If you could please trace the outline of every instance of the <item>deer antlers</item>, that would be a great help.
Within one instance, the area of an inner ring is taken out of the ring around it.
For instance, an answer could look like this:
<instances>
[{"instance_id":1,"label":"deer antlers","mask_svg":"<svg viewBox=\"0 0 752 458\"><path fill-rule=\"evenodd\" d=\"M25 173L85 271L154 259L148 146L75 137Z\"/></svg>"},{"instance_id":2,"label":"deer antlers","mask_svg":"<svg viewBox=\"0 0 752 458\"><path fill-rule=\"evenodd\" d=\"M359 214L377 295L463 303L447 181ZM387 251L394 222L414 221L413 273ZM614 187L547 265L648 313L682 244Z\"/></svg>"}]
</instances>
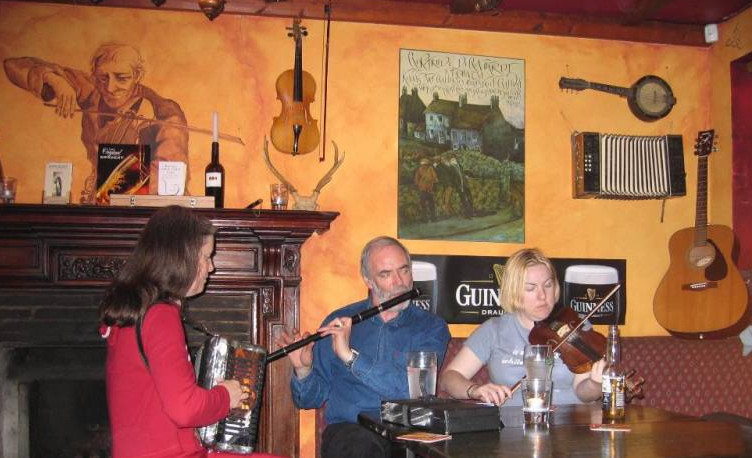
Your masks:
<instances>
[{"instance_id":1,"label":"deer antlers","mask_svg":"<svg viewBox=\"0 0 752 458\"><path fill-rule=\"evenodd\" d=\"M268 140L265 136L264 143L264 159L268 167L275 176L283 183L287 186L290 193L294 199L293 210L315 210L318 208L317 199L322 188L331 181L333 175L342 164L345 158L344 150L341 159L339 157L339 152L337 144L333 141L332 142L334 149L334 163L330 169L319 181L314 189L312 195L304 196L299 195L297 190L273 165L270 158L268 148Z\"/></svg>"}]
</instances>

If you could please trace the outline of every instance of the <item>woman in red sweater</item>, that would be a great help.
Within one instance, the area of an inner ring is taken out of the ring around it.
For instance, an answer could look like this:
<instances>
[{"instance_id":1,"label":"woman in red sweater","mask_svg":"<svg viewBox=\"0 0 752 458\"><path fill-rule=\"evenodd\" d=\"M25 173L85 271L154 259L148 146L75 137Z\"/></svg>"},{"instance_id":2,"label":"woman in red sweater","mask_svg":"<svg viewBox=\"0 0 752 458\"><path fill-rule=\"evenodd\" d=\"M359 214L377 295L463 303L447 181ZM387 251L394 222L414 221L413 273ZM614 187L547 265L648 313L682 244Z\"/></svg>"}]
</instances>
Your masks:
<instances>
[{"instance_id":1,"label":"woman in red sweater","mask_svg":"<svg viewBox=\"0 0 752 458\"><path fill-rule=\"evenodd\" d=\"M213 271L214 229L210 221L182 207L172 206L156 211L141 233L134 252L109 289L100 307L103 336L107 339L106 380L113 458L205 458L208 454L197 439L194 428L210 425L222 419L248 395L236 380L227 380L208 390L197 384L187 349L181 317L182 302L186 298L200 294L204 289L208 274ZM141 320L141 338L146 361L141 357L135 332L137 320ZM234 456L226 453L212 453L210 457Z\"/></svg>"}]
</instances>

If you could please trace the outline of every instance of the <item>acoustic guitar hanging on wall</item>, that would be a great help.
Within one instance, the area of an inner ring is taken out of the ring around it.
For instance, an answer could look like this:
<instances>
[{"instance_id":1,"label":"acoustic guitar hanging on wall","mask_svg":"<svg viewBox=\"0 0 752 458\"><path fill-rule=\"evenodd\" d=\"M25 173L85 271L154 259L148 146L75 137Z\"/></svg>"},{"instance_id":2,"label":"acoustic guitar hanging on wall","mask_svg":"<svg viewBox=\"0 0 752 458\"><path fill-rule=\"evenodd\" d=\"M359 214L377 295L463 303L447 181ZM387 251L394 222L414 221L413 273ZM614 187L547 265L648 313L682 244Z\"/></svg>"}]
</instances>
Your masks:
<instances>
[{"instance_id":1,"label":"acoustic guitar hanging on wall","mask_svg":"<svg viewBox=\"0 0 752 458\"><path fill-rule=\"evenodd\" d=\"M295 18L292 27L288 27L288 35L294 39L295 47L294 68L282 72L277 79L276 84L277 97L280 101L282 106L280 115L274 118L270 134L272 143L279 152L293 155L309 153L318 147L320 137L317 121L310 115L310 104L315 100L316 84L313 76L302 69L302 38L308 34L306 28L301 26L299 18Z\"/></svg>"},{"instance_id":2,"label":"acoustic guitar hanging on wall","mask_svg":"<svg viewBox=\"0 0 752 458\"><path fill-rule=\"evenodd\" d=\"M659 77L652 75L648 75L641 78L630 87L621 87L587 81L583 79L575 79L562 77L559 82L560 89L568 89L576 91L591 89L618 95L627 99L629 108L638 119L645 121L654 121L666 117L676 103L676 99L668 83Z\"/></svg>"},{"instance_id":3,"label":"acoustic guitar hanging on wall","mask_svg":"<svg viewBox=\"0 0 752 458\"><path fill-rule=\"evenodd\" d=\"M738 333L748 320L747 311L748 295L746 286L732 259L732 255L735 239L732 229L722 225L707 225L707 182L708 156L713 148L714 130L699 132L695 151L698 161L697 196L695 226L682 229L673 234L669 242L670 265L654 296L654 314L659 324L676 336L687 338L721 338Z\"/></svg>"}]
</instances>

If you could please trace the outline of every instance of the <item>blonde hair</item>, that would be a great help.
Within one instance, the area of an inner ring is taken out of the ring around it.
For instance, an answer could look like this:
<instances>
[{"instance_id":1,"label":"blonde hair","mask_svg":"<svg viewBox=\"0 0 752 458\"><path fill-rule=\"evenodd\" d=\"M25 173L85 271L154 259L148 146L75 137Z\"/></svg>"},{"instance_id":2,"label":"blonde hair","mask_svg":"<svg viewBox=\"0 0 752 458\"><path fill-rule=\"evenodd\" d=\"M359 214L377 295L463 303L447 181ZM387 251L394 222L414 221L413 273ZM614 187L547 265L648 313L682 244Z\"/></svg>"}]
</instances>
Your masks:
<instances>
[{"instance_id":1,"label":"blonde hair","mask_svg":"<svg viewBox=\"0 0 752 458\"><path fill-rule=\"evenodd\" d=\"M518 251L509 257L505 265L501 280L500 291L500 296L501 306L506 313L513 313L521 309L521 298L523 293L526 274L529 268L536 265L544 265L550 271L555 287L555 301L558 301L560 294L560 286L558 281L556 272L550 260L546 257L536 248L526 248Z\"/></svg>"}]
</instances>

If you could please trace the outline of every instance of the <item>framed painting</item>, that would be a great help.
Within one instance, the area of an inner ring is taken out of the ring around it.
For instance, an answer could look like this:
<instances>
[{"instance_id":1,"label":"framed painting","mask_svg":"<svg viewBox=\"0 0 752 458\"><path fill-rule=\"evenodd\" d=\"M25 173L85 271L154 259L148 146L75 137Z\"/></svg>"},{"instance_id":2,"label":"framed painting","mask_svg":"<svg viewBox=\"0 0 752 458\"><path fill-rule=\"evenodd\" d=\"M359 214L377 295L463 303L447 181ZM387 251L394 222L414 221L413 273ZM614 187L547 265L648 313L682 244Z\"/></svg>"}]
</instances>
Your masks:
<instances>
[{"instance_id":1,"label":"framed painting","mask_svg":"<svg viewBox=\"0 0 752 458\"><path fill-rule=\"evenodd\" d=\"M524 242L524 184L525 140L524 103L525 97L524 60L518 59L400 49L400 74L398 164L398 234L400 238L506 242L513 243Z\"/></svg>"}]
</instances>

